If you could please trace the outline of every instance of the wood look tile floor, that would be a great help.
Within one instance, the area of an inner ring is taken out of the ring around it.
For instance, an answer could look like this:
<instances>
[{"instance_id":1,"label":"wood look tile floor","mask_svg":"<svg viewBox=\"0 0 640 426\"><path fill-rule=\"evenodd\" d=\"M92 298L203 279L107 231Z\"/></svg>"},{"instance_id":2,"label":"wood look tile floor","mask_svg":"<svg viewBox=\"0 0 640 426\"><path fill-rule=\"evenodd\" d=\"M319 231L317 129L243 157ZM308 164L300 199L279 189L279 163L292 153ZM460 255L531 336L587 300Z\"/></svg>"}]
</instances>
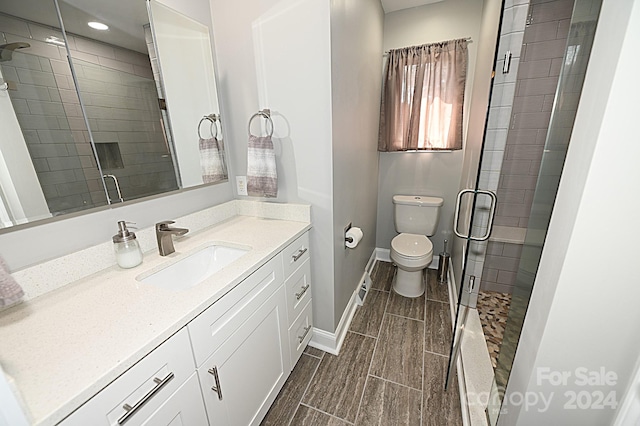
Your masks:
<instances>
[{"instance_id":1,"label":"wood look tile floor","mask_svg":"<svg viewBox=\"0 0 640 426\"><path fill-rule=\"evenodd\" d=\"M427 294L413 300L394 294L391 286L396 268L389 262L378 262L371 273L372 285L364 304L357 309L339 355L335 356L308 346L263 421L261 425L294 426L345 426L349 425L410 426L462 426L461 410L457 380L445 392L444 387L451 333L447 287L437 282L436 271L426 270Z\"/></svg>"}]
</instances>

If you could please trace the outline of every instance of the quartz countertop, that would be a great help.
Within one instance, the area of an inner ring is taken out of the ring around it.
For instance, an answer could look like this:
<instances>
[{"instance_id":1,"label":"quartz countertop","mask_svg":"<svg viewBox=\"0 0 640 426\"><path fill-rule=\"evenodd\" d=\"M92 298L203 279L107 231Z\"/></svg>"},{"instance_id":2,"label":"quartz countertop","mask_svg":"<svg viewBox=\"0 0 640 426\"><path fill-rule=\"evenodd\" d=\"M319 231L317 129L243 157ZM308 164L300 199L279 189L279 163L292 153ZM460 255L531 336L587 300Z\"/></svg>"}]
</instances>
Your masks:
<instances>
[{"instance_id":1,"label":"quartz countertop","mask_svg":"<svg viewBox=\"0 0 640 426\"><path fill-rule=\"evenodd\" d=\"M52 425L60 421L136 363L311 227L309 223L241 216L237 216L200 231L175 239L176 253L162 258L156 251L145 253L143 264L127 270L114 266L0 313L0 363L7 374L13 378L29 413L32 423L38 425ZM213 242L251 247L250 251L200 284L186 290L174 291L154 287L137 281L135 277L173 262Z\"/></svg>"}]
</instances>

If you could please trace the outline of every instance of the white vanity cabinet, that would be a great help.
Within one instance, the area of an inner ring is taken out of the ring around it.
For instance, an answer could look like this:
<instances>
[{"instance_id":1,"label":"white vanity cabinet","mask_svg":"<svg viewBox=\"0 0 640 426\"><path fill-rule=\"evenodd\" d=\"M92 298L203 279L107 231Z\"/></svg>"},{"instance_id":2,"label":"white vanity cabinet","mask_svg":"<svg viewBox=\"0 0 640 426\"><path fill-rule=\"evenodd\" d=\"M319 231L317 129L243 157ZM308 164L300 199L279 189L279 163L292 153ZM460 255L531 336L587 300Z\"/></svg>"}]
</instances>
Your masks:
<instances>
[{"instance_id":1,"label":"white vanity cabinet","mask_svg":"<svg viewBox=\"0 0 640 426\"><path fill-rule=\"evenodd\" d=\"M121 376L87 402L61 423L63 426L109 425L176 425L173 420L180 419L184 425L208 425L199 386L193 387L198 382L194 372L194 364L189 342L189 337L186 329L182 329L145 357Z\"/></svg>"},{"instance_id":2,"label":"white vanity cabinet","mask_svg":"<svg viewBox=\"0 0 640 426\"><path fill-rule=\"evenodd\" d=\"M62 426L89 425L142 425L237 426L258 425L265 416L311 337L312 324L309 247L308 233L305 233L192 320L187 325L150 353L63 421Z\"/></svg>"}]
</instances>

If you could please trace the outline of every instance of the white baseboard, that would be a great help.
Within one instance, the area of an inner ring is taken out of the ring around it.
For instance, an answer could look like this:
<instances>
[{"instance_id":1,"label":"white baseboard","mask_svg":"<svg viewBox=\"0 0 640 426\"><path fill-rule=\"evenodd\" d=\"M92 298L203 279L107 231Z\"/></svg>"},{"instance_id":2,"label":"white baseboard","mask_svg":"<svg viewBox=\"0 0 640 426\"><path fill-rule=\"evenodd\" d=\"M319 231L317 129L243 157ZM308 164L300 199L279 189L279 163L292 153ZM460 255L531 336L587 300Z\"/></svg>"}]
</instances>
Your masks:
<instances>
[{"instance_id":1,"label":"white baseboard","mask_svg":"<svg viewBox=\"0 0 640 426\"><path fill-rule=\"evenodd\" d=\"M374 252L375 252L376 256L376 260L388 262L392 262L390 255L390 249L376 248ZM430 269L437 269L439 264L439 256L433 256L432 261L428 267Z\"/></svg>"},{"instance_id":2,"label":"white baseboard","mask_svg":"<svg viewBox=\"0 0 640 426\"><path fill-rule=\"evenodd\" d=\"M359 286L352 295L342 316L335 333L332 333L313 327L313 335L309 343L310 346L324 351L334 355L338 355L351 322L357 306L356 300L359 289Z\"/></svg>"}]
</instances>

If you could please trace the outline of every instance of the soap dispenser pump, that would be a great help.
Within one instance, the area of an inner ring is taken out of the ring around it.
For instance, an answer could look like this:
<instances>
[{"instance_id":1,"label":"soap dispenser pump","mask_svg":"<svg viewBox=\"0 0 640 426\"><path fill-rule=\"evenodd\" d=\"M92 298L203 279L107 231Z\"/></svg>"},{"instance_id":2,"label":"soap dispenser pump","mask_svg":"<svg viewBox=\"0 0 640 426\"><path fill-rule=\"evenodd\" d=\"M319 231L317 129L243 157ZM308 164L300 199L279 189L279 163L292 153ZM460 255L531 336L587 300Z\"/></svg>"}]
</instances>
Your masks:
<instances>
[{"instance_id":1,"label":"soap dispenser pump","mask_svg":"<svg viewBox=\"0 0 640 426\"><path fill-rule=\"evenodd\" d=\"M118 225L119 230L117 234L113 236L114 248L118 265L122 268L132 268L142 263L143 255L135 234L127 229L127 222L119 220Z\"/></svg>"}]
</instances>

